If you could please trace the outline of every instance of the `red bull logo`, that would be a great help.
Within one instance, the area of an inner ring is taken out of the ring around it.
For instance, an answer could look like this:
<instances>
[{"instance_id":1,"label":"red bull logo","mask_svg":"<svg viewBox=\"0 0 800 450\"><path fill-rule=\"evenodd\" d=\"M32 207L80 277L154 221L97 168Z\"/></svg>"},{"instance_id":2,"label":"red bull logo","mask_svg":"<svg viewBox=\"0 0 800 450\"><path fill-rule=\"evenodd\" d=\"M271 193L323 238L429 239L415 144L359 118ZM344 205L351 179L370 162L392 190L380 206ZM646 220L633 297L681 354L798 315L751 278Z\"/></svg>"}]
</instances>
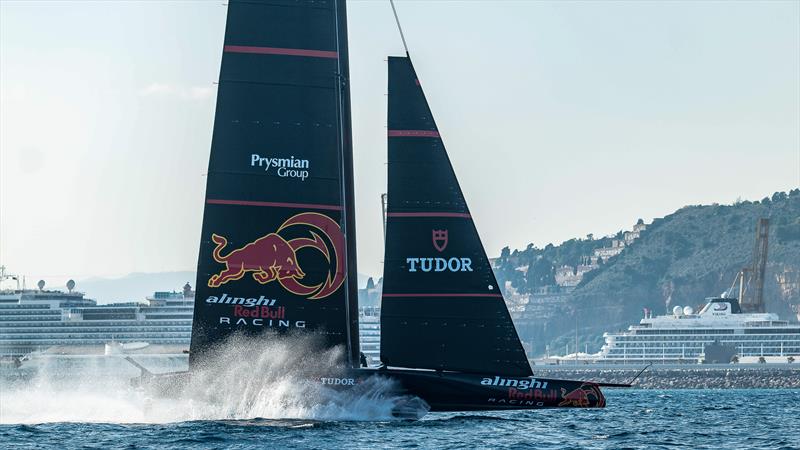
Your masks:
<instances>
[{"instance_id":1,"label":"red bull logo","mask_svg":"<svg viewBox=\"0 0 800 450\"><path fill-rule=\"evenodd\" d=\"M306 212L295 215L283 223L276 232L267 234L239 248L222 254L228 244L228 240L223 236L212 234L211 239L216 245L212 255L214 261L225 265L225 269L211 276L208 281L208 287L215 288L232 281L239 280L249 274L256 281L261 284L266 284L276 281L285 289L294 294L312 299L321 299L333 294L344 282L346 275L344 256L345 238L338 224L328 216L317 213ZM315 284L305 284L301 281L306 276L297 259L297 251L303 248L312 248L318 250L325 258L330 265L336 264L323 282ZM281 232L292 226L306 226L310 237L301 237L288 240L281 236Z\"/></svg>"},{"instance_id":2,"label":"red bull logo","mask_svg":"<svg viewBox=\"0 0 800 450\"><path fill-rule=\"evenodd\" d=\"M601 407L605 406L605 399L598 386L593 384L585 383L578 388L568 392L564 388L560 388L561 394L561 401L557 406L578 407L587 407L592 406Z\"/></svg>"}]
</instances>

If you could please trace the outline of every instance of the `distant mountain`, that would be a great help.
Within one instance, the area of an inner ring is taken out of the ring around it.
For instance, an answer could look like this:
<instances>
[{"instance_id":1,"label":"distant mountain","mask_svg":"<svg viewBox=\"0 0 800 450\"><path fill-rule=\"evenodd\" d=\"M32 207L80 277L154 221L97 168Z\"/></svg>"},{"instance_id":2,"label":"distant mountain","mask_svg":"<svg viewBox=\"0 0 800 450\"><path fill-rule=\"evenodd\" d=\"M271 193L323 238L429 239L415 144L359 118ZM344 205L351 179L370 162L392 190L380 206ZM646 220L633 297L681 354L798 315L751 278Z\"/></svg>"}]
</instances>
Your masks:
<instances>
[{"instance_id":1,"label":"distant mountain","mask_svg":"<svg viewBox=\"0 0 800 450\"><path fill-rule=\"evenodd\" d=\"M86 294L87 298L96 299L100 304L127 301L139 301L144 300L146 296L152 295L156 291L181 291L183 286L188 282L194 289L196 274L192 271L177 271L175 272L140 273L134 273L118 278L103 278L97 277L81 280L77 280L75 289ZM358 273L358 281L359 287L366 286L369 276Z\"/></svg>"},{"instance_id":2,"label":"distant mountain","mask_svg":"<svg viewBox=\"0 0 800 450\"><path fill-rule=\"evenodd\" d=\"M535 353L544 351L545 345L562 352L566 343L574 342L577 325L581 349L588 343L590 351L599 349L603 332L626 328L639 320L645 307L662 314L675 305L700 307L705 297L716 296L730 288L739 270L751 264L755 240L755 225L758 218L770 218L769 250L764 293L767 310L788 319L794 318L800 307L800 188L787 193L780 192L759 201L738 202L732 205L705 205L687 206L661 219L656 219L617 255L607 259L595 269L585 273L577 287L552 302L551 312L537 302L537 294L553 281L555 272L563 264L575 265L596 249L609 246L610 237L600 240L573 240L543 249L533 247L513 253L507 250L496 262L498 278L509 281L513 290L531 296L528 304L535 305L546 319L538 323L529 315L519 328L522 335L533 344Z\"/></svg>"},{"instance_id":3,"label":"distant mountain","mask_svg":"<svg viewBox=\"0 0 800 450\"><path fill-rule=\"evenodd\" d=\"M118 278L103 278L95 277L83 280L77 280L75 289L86 294L86 297L97 300L100 304L128 301L139 301L144 300L146 296L152 295L156 291L180 291L186 282L194 287L195 281L195 272L189 271L177 271L175 272L141 273L134 273Z\"/></svg>"}]
</instances>

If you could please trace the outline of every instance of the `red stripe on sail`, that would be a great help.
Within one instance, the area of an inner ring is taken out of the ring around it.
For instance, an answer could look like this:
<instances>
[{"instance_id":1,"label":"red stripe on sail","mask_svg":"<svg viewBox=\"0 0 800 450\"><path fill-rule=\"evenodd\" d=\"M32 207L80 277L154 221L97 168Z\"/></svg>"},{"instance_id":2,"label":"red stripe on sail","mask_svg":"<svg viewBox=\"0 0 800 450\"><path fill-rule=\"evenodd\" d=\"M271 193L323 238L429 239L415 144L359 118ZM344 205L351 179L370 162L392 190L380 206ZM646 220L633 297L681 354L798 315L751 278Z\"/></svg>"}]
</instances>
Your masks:
<instances>
[{"instance_id":1,"label":"red stripe on sail","mask_svg":"<svg viewBox=\"0 0 800 450\"><path fill-rule=\"evenodd\" d=\"M502 298L502 294L496 293L497 294L483 293L446 293L442 294L426 293L402 294L396 294L384 293L382 297L440 297L444 298L459 297L485 297Z\"/></svg>"},{"instance_id":2,"label":"red stripe on sail","mask_svg":"<svg viewBox=\"0 0 800 450\"><path fill-rule=\"evenodd\" d=\"M441 217L464 218L471 219L471 215L467 213L459 213L437 212L407 212L403 213L387 213L387 217Z\"/></svg>"},{"instance_id":3,"label":"red stripe on sail","mask_svg":"<svg viewBox=\"0 0 800 450\"><path fill-rule=\"evenodd\" d=\"M252 46L224 45L224 52L235 53L264 54L298 56L322 58L334 59L338 59L338 52L334 51L329 51L302 49L281 48L267 47Z\"/></svg>"},{"instance_id":4,"label":"red stripe on sail","mask_svg":"<svg viewBox=\"0 0 800 450\"><path fill-rule=\"evenodd\" d=\"M231 205L269 207L277 207L303 209L311 209L330 210L341 211L342 207L338 205L310 204L298 203L271 202L257 201L234 200L213 199L207 199L206 204Z\"/></svg>"},{"instance_id":5,"label":"red stripe on sail","mask_svg":"<svg viewBox=\"0 0 800 450\"><path fill-rule=\"evenodd\" d=\"M388 137L432 137L439 138L440 136L439 132L435 130L388 130Z\"/></svg>"}]
</instances>

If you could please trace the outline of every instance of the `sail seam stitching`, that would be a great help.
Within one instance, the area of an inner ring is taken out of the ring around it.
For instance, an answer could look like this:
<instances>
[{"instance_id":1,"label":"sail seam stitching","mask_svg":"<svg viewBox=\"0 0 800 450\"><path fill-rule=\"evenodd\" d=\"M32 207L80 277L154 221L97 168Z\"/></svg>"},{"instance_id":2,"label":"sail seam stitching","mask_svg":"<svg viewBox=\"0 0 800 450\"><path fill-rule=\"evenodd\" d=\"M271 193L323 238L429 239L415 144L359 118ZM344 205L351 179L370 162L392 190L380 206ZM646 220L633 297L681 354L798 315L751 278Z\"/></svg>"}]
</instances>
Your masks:
<instances>
[{"instance_id":1,"label":"sail seam stitching","mask_svg":"<svg viewBox=\"0 0 800 450\"><path fill-rule=\"evenodd\" d=\"M382 297L491 297L502 298L502 294L496 293L491 294L489 293L443 293L439 294L427 293L418 293L400 294L384 293Z\"/></svg>"},{"instance_id":2,"label":"sail seam stitching","mask_svg":"<svg viewBox=\"0 0 800 450\"><path fill-rule=\"evenodd\" d=\"M338 59L338 52L334 51L329 51L305 49L280 48L272 47L250 46L232 45L224 45L224 52L233 53L262 54L278 55L297 56L311 57L331 59Z\"/></svg>"},{"instance_id":3,"label":"sail seam stitching","mask_svg":"<svg viewBox=\"0 0 800 450\"><path fill-rule=\"evenodd\" d=\"M464 218L471 219L471 215L468 213L460 213L438 212L400 212L396 213L387 213L387 217L441 217Z\"/></svg>"},{"instance_id":4,"label":"sail seam stitching","mask_svg":"<svg viewBox=\"0 0 800 450\"><path fill-rule=\"evenodd\" d=\"M437 130L388 130L388 137L433 137L438 138L441 136Z\"/></svg>"},{"instance_id":5,"label":"sail seam stitching","mask_svg":"<svg viewBox=\"0 0 800 450\"><path fill-rule=\"evenodd\" d=\"M206 203L209 204L230 205L247 206L272 207L281 207L288 208L309 209L332 210L338 211L342 210L342 207L337 205L312 204L300 203L276 202L255 201L239 200L213 199L207 199Z\"/></svg>"}]
</instances>

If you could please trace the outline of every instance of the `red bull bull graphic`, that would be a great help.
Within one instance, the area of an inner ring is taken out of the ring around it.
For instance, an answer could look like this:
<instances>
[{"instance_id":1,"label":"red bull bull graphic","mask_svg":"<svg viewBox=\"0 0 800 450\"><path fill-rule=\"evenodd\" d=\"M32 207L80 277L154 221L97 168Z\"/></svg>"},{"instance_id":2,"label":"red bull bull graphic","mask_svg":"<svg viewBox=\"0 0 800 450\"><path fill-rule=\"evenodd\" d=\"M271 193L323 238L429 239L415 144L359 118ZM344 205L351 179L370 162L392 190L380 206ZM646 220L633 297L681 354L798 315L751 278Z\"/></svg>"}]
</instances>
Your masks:
<instances>
[{"instance_id":1,"label":"red bull bull graphic","mask_svg":"<svg viewBox=\"0 0 800 450\"><path fill-rule=\"evenodd\" d=\"M538 380L532 379L530 384L507 387L501 391L492 390L490 395L486 400L488 404L507 407L605 407L605 398L597 385L593 383L582 383L559 380ZM501 378L501 383L495 384L480 383L494 390L494 386L504 386Z\"/></svg>"},{"instance_id":2,"label":"red bull bull graphic","mask_svg":"<svg viewBox=\"0 0 800 450\"><path fill-rule=\"evenodd\" d=\"M568 392L564 387L560 388L562 401L557 406L564 407L588 407L594 404L598 407L602 407L605 406L605 399L597 385L588 383L585 383L578 388Z\"/></svg>"},{"instance_id":3,"label":"red bull bull graphic","mask_svg":"<svg viewBox=\"0 0 800 450\"><path fill-rule=\"evenodd\" d=\"M216 288L249 275L260 284L266 284L276 281L289 292L313 300L325 298L338 290L346 278L345 257L345 238L338 224L328 216L318 213L304 212L291 217L282 224L276 232L267 234L239 248L223 253L229 242L224 236L213 233L211 239L216 245L211 256L218 263L225 264L225 268L208 279L208 287ZM304 248L317 249L325 258L331 267L324 281L316 284L305 284L301 281L307 276L302 269L297 257L297 251ZM308 229L308 237L285 239L280 233L290 227L304 227Z\"/></svg>"}]
</instances>

